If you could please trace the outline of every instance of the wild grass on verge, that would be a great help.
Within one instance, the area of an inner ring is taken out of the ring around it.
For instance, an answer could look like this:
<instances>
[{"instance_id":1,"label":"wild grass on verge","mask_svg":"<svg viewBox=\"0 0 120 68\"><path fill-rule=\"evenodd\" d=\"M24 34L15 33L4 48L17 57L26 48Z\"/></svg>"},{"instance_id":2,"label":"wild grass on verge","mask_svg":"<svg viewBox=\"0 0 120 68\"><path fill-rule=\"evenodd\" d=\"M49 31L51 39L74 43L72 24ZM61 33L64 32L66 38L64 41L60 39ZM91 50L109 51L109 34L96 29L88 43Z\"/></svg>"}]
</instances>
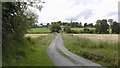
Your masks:
<instances>
[{"instance_id":1,"label":"wild grass on verge","mask_svg":"<svg viewBox=\"0 0 120 68\"><path fill-rule=\"evenodd\" d=\"M47 54L46 50L49 44L55 37L55 35L50 35L46 36L42 36L37 38L25 37L23 41L16 42L14 41L13 40L12 47L11 46L7 48L5 53L3 57L3 66L54 66L52 61Z\"/></svg>"},{"instance_id":2,"label":"wild grass on verge","mask_svg":"<svg viewBox=\"0 0 120 68\"><path fill-rule=\"evenodd\" d=\"M104 42L98 41L100 42L95 42L88 39L82 38L75 36L70 36L62 34L62 35L64 42L65 47L70 51L74 53L87 59L92 60L92 61L103 65L104 66L117 66L118 64L118 44L116 43Z\"/></svg>"},{"instance_id":3,"label":"wild grass on verge","mask_svg":"<svg viewBox=\"0 0 120 68\"><path fill-rule=\"evenodd\" d=\"M26 32L29 33L50 33L51 31L47 28L33 28L31 29L30 29Z\"/></svg>"},{"instance_id":4,"label":"wild grass on verge","mask_svg":"<svg viewBox=\"0 0 120 68\"><path fill-rule=\"evenodd\" d=\"M71 30L81 31L85 28L71 28ZM89 28L87 29L93 30L96 28Z\"/></svg>"}]
</instances>

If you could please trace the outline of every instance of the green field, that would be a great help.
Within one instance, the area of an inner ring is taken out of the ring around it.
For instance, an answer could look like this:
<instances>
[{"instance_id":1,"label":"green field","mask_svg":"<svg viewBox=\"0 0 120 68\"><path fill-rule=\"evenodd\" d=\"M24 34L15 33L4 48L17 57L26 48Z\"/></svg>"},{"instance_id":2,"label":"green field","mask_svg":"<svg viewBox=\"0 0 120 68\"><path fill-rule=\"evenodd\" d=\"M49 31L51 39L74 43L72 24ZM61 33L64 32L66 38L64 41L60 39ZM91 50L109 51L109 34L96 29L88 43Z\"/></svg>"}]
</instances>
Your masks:
<instances>
[{"instance_id":1,"label":"green field","mask_svg":"<svg viewBox=\"0 0 120 68\"><path fill-rule=\"evenodd\" d=\"M33 28L31 29L30 29L26 32L29 33L50 33L51 31L47 28Z\"/></svg>"},{"instance_id":2,"label":"green field","mask_svg":"<svg viewBox=\"0 0 120 68\"><path fill-rule=\"evenodd\" d=\"M82 31L83 31L84 28L71 28L71 30ZM87 29L94 30L95 30L95 28L89 28Z\"/></svg>"},{"instance_id":3,"label":"green field","mask_svg":"<svg viewBox=\"0 0 120 68\"><path fill-rule=\"evenodd\" d=\"M46 51L48 46L55 37L56 35L55 34L51 35L50 35L38 37L37 38L25 37L25 40L23 42L19 41L20 42L15 42L14 41L15 45L11 47L12 46L8 47L10 49L6 51L8 51L8 54L3 56L4 57L3 60L3 66L54 66L53 62L52 61L48 55L47 56L47 51Z\"/></svg>"},{"instance_id":4,"label":"green field","mask_svg":"<svg viewBox=\"0 0 120 68\"><path fill-rule=\"evenodd\" d=\"M64 40L64 44L67 49L75 54L76 54L87 59L92 60L92 61L100 64L104 66L117 66L118 64L118 45L117 43L105 42L100 41L98 42L92 41L88 39L77 37L79 36L67 35L62 34L63 40Z\"/></svg>"}]
</instances>

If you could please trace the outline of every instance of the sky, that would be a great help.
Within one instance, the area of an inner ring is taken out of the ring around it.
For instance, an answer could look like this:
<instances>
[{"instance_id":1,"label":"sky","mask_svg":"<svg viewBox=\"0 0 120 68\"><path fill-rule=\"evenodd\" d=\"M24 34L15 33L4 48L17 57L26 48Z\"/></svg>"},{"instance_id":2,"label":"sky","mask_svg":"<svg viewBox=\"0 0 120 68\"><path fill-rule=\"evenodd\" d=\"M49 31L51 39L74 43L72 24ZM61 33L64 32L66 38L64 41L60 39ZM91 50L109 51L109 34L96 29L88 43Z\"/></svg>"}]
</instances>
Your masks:
<instances>
[{"instance_id":1,"label":"sky","mask_svg":"<svg viewBox=\"0 0 120 68\"><path fill-rule=\"evenodd\" d=\"M70 22L71 20L77 22L88 23L92 23L96 24L95 23L98 19L102 20L100 19L114 19L114 21L118 21L118 3L120 0L44 0L45 3L41 5L43 5L42 11L41 9L41 12L37 11L36 11L39 16L38 20L38 24L42 23L44 24L54 22L60 21L65 22Z\"/></svg>"}]
</instances>

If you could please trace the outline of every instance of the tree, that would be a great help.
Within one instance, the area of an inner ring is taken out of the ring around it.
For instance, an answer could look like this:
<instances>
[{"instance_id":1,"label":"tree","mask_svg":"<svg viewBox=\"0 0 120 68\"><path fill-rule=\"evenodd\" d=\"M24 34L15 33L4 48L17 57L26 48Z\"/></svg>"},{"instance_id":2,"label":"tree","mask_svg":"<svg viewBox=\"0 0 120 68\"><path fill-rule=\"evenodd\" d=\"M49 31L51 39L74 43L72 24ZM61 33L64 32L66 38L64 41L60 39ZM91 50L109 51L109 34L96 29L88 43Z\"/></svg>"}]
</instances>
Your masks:
<instances>
[{"instance_id":1,"label":"tree","mask_svg":"<svg viewBox=\"0 0 120 68\"><path fill-rule=\"evenodd\" d=\"M61 21L56 22L61 25L62 25L61 22Z\"/></svg>"},{"instance_id":2,"label":"tree","mask_svg":"<svg viewBox=\"0 0 120 68\"><path fill-rule=\"evenodd\" d=\"M47 28L51 27L50 26L49 22L48 24L47 22Z\"/></svg>"},{"instance_id":3,"label":"tree","mask_svg":"<svg viewBox=\"0 0 120 68\"><path fill-rule=\"evenodd\" d=\"M69 33L71 33L71 28L70 27L66 25L64 28L64 32Z\"/></svg>"},{"instance_id":4,"label":"tree","mask_svg":"<svg viewBox=\"0 0 120 68\"><path fill-rule=\"evenodd\" d=\"M99 28L101 21L102 20L97 20L95 26L96 30L95 31L96 33L100 33L100 26Z\"/></svg>"},{"instance_id":5,"label":"tree","mask_svg":"<svg viewBox=\"0 0 120 68\"><path fill-rule=\"evenodd\" d=\"M93 23L91 23L86 26L90 27L93 27Z\"/></svg>"},{"instance_id":6,"label":"tree","mask_svg":"<svg viewBox=\"0 0 120 68\"><path fill-rule=\"evenodd\" d=\"M116 34L120 33L119 27L120 29L120 23L117 23L115 20L111 26L112 32L113 33L118 33Z\"/></svg>"},{"instance_id":7,"label":"tree","mask_svg":"<svg viewBox=\"0 0 120 68\"><path fill-rule=\"evenodd\" d=\"M60 24L59 24L55 22L51 24L50 28L51 32L60 32L61 29Z\"/></svg>"},{"instance_id":8,"label":"tree","mask_svg":"<svg viewBox=\"0 0 120 68\"><path fill-rule=\"evenodd\" d=\"M110 25L110 28L112 24L113 26L113 19L108 19L108 21Z\"/></svg>"},{"instance_id":9,"label":"tree","mask_svg":"<svg viewBox=\"0 0 120 68\"><path fill-rule=\"evenodd\" d=\"M108 33L109 26L106 19L103 19L100 24L100 33Z\"/></svg>"},{"instance_id":10,"label":"tree","mask_svg":"<svg viewBox=\"0 0 120 68\"><path fill-rule=\"evenodd\" d=\"M43 27L43 26L42 22L40 25Z\"/></svg>"},{"instance_id":11,"label":"tree","mask_svg":"<svg viewBox=\"0 0 120 68\"><path fill-rule=\"evenodd\" d=\"M27 5L26 3L18 2L3 2L2 5L2 13L3 11L2 16L2 33L3 37L2 35L3 39L3 45L6 46L4 45L8 46L4 43L6 43L6 41L12 39L19 40L23 37L27 30L29 28L33 25L32 24L36 22L37 15L33 13L32 12L27 10Z\"/></svg>"},{"instance_id":12,"label":"tree","mask_svg":"<svg viewBox=\"0 0 120 68\"><path fill-rule=\"evenodd\" d=\"M2 52L3 58L3 65L6 65L6 61L8 66L9 66L9 62L10 63L13 61L10 61L14 59L14 60L17 64L17 59L20 59L20 57L26 57L26 52L25 52L28 47L28 46L26 47L26 45L30 42L27 42L27 40L24 36L24 34L28 31L26 30L30 28L34 25L33 24L37 22L37 18L38 16L32 11L27 7L31 7L30 6L32 7L32 2L29 3L28 0L26 4L26 2L2 2L2 50L3 54ZM20 47L22 48L17 48ZM8 60L9 58L10 60Z\"/></svg>"},{"instance_id":13,"label":"tree","mask_svg":"<svg viewBox=\"0 0 120 68\"><path fill-rule=\"evenodd\" d=\"M102 19L104 20L97 20L96 25L96 32L99 33L103 33L101 34L105 33L108 33L109 26L106 19Z\"/></svg>"},{"instance_id":14,"label":"tree","mask_svg":"<svg viewBox=\"0 0 120 68\"><path fill-rule=\"evenodd\" d=\"M84 23L84 27L87 27L87 23Z\"/></svg>"},{"instance_id":15,"label":"tree","mask_svg":"<svg viewBox=\"0 0 120 68\"><path fill-rule=\"evenodd\" d=\"M78 25L78 27L82 28L80 27L82 27L82 23L80 22Z\"/></svg>"}]
</instances>

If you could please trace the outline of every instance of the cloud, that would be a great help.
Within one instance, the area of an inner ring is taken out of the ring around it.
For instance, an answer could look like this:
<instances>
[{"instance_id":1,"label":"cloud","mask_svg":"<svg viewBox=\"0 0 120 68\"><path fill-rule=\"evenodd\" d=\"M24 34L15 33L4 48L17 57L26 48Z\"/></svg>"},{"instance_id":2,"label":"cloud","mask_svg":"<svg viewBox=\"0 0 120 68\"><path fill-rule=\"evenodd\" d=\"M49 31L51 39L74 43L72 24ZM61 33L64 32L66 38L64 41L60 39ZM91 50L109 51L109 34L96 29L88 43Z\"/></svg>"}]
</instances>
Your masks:
<instances>
[{"instance_id":1,"label":"cloud","mask_svg":"<svg viewBox=\"0 0 120 68\"><path fill-rule=\"evenodd\" d=\"M82 18L87 19L89 18L93 15L95 14L91 11L93 10L88 9L84 11L77 15L76 18L84 17Z\"/></svg>"},{"instance_id":2,"label":"cloud","mask_svg":"<svg viewBox=\"0 0 120 68\"><path fill-rule=\"evenodd\" d=\"M79 18L83 17L85 20L91 17L94 13L91 11L93 10L87 9L81 12L75 16L69 16L71 17L64 19L69 21L72 20L77 21Z\"/></svg>"},{"instance_id":3,"label":"cloud","mask_svg":"<svg viewBox=\"0 0 120 68\"><path fill-rule=\"evenodd\" d=\"M95 23L97 21L95 20L101 19L105 19L112 18L116 20L117 20L116 16L117 18L116 14L118 11L118 5L117 5L119 0L44 0L45 2L46 3L42 6L44 6L41 12L37 14L39 14L39 22L49 23L53 21L70 21L72 19L75 21L81 22L85 22L89 23L91 22Z\"/></svg>"},{"instance_id":4,"label":"cloud","mask_svg":"<svg viewBox=\"0 0 120 68\"><path fill-rule=\"evenodd\" d=\"M118 15L118 12L111 12L106 15L107 17L114 16Z\"/></svg>"}]
</instances>

